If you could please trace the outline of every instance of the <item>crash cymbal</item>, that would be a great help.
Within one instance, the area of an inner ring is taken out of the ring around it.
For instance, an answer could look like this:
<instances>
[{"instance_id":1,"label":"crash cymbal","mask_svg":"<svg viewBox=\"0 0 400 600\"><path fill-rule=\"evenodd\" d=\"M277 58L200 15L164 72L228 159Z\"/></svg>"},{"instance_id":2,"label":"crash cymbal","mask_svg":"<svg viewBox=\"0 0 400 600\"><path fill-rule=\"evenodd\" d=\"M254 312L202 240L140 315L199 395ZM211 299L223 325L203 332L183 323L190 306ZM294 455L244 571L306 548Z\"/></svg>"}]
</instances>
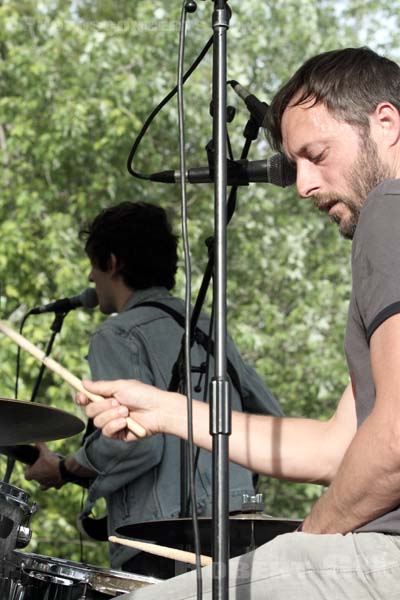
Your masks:
<instances>
[{"instance_id":1,"label":"crash cymbal","mask_svg":"<svg viewBox=\"0 0 400 600\"><path fill-rule=\"evenodd\" d=\"M23 444L48 441L66 438L79 433L84 427L84 423L79 418L64 411L56 408L40 404L11 399L0 398L0 445L6 446L17 444Z\"/></svg>"},{"instance_id":2,"label":"crash cymbal","mask_svg":"<svg viewBox=\"0 0 400 600\"><path fill-rule=\"evenodd\" d=\"M262 513L242 513L229 516L230 544L230 558L234 557L250 551L271 540L278 535L294 531L302 521L293 519L281 519L270 517ZM145 522L117 527L117 534L130 538L151 541L177 548L183 547L193 551L193 534L191 518ZM212 519L207 517L198 517L199 527L202 554L211 555L213 534L212 527Z\"/></svg>"}]
</instances>

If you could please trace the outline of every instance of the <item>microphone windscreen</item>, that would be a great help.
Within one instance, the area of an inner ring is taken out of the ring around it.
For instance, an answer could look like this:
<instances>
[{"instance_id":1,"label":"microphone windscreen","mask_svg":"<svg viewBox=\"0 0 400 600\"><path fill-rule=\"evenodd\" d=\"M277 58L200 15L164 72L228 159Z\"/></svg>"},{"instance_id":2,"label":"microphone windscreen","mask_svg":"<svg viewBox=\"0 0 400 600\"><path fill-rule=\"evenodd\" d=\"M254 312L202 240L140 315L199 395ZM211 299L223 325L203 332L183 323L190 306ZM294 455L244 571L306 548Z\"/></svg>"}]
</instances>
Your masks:
<instances>
[{"instance_id":1,"label":"microphone windscreen","mask_svg":"<svg viewBox=\"0 0 400 600\"><path fill-rule=\"evenodd\" d=\"M94 308L99 304L97 294L95 288L91 287L89 287L85 290L84 290L80 296L80 299L82 303L82 307L85 308L90 309Z\"/></svg>"},{"instance_id":2,"label":"microphone windscreen","mask_svg":"<svg viewBox=\"0 0 400 600\"><path fill-rule=\"evenodd\" d=\"M268 182L281 187L285 187L290 186L296 183L296 168L289 161L283 153L277 153L271 157L268 161L267 169L268 173Z\"/></svg>"}]
</instances>

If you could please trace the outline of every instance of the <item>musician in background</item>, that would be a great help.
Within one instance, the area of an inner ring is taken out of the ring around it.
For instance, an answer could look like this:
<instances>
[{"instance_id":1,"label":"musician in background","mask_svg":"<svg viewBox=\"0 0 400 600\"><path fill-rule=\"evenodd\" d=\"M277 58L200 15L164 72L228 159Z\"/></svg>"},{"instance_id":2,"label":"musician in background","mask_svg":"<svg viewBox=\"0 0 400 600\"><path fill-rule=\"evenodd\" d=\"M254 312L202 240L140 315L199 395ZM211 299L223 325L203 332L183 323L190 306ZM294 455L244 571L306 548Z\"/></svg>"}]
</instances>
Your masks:
<instances>
[{"instance_id":1,"label":"musician in background","mask_svg":"<svg viewBox=\"0 0 400 600\"><path fill-rule=\"evenodd\" d=\"M170 383L172 370L180 351L183 329L177 318L184 316L184 302L172 295L177 267L177 240L162 208L141 202L124 202L101 212L87 230L86 251L91 263L90 280L95 284L101 312L111 316L98 328L91 340L88 358L93 379L136 379L166 390ZM61 460L43 444L38 445L41 453L37 462L26 470L26 477L40 482L43 488L60 487L69 481L89 485L85 514L89 513L98 498L106 498L108 517L108 535L115 534L117 527L139 522L177 518L181 516L180 481L180 442L176 437L162 434L127 445L123 441L107 439L96 429L85 438L81 448L73 455ZM232 404L235 410L276 415L282 414L276 401L255 372L242 359L233 342L229 339L227 348L232 382ZM119 545L110 544L110 561L113 568L160 577L174 576L173 561L147 555ZM208 402L209 377L204 371L208 362L208 374L214 372L214 357L206 352L209 318L201 315L192 348L193 382L193 398ZM210 517L212 509L212 470L211 453L201 450L197 461L196 476L197 514ZM230 511L241 512L243 494L254 495L253 472L232 463L230 467ZM160 306L142 304L157 302Z\"/></svg>"}]
</instances>

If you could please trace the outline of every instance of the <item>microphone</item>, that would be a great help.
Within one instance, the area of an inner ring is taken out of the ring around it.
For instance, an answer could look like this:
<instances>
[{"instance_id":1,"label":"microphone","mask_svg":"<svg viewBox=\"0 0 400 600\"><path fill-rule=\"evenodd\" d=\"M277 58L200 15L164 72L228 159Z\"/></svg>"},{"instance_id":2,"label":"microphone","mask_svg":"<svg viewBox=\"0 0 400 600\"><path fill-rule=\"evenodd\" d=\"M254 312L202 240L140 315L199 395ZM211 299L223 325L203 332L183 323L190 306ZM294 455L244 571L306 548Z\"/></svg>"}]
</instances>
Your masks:
<instances>
[{"instance_id":1,"label":"microphone","mask_svg":"<svg viewBox=\"0 0 400 600\"><path fill-rule=\"evenodd\" d=\"M256 123L258 127L262 127L267 112L269 107L265 102L261 102L257 97L249 92L246 88L242 86L235 80L231 80L227 83L229 83L238 96L244 101L251 115Z\"/></svg>"},{"instance_id":2,"label":"microphone","mask_svg":"<svg viewBox=\"0 0 400 600\"><path fill-rule=\"evenodd\" d=\"M43 306L35 308L30 311L30 314L40 314L48 312L63 313L80 307L90 309L96 307L98 304L98 299L96 291L93 287L88 287L80 294L75 296L59 299Z\"/></svg>"},{"instance_id":3,"label":"microphone","mask_svg":"<svg viewBox=\"0 0 400 600\"><path fill-rule=\"evenodd\" d=\"M227 184L237 186L249 185L250 182L269 183L281 187L286 187L292 185L296 182L296 168L288 160L283 153L277 153L271 157L263 160L249 161L247 159L234 161L230 160L227 161ZM186 182L193 183L212 183L214 180L214 170L207 167L200 167L198 168L191 168L186 171ZM178 183L182 180L180 170L167 170L160 172L154 173L149 176L150 180L163 183Z\"/></svg>"}]
</instances>

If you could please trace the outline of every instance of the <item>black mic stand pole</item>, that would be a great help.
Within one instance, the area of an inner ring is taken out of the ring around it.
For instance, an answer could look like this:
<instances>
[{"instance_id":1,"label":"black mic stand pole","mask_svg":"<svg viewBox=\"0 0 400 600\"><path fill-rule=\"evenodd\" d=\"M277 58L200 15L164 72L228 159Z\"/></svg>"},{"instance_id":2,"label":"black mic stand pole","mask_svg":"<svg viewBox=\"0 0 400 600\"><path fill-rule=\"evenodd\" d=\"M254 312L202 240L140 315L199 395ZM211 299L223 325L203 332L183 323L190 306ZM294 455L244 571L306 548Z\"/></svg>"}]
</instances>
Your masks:
<instances>
[{"instance_id":1,"label":"black mic stand pole","mask_svg":"<svg viewBox=\"0 0 400 600\"><path fill-rule=\"evenodd\" d=\"M226 0L214 0L214 8L212 24L214 41L213 46L213 99L214 107L213 134L215 153L214 211L215 247L214 305L215 321L215 372L211 387L210 431L212 436L213 464L213 575L212 595L213 600L228 600L229 525L229 471L228 467L229 445L229 437L231 430L231 409L230 384L227 375L226 343L227 339L226 308L226 258L227 254L226 231L227 161L227 128L226 119L227 97L226 83L227 79L227 34L231 12Z\"/></svg>"},{"instance_id":2,"label":"black mic stand pole","mask_svg":"<svg viewBox=\"0 0 400 600\"><path fill-rule=\"evenodd\" d=\"M51 352L55 339L56 335L60 332L65 318L69 311L65 311L67 312L56 313L52 324L50 328L52 333L48 342L47 347L45 353L45 357L49 356ZM34 388L31 395L30 402L35 402L43 376L46 365L42 362L35 384Z\"/></svg>"}]
</instances>

